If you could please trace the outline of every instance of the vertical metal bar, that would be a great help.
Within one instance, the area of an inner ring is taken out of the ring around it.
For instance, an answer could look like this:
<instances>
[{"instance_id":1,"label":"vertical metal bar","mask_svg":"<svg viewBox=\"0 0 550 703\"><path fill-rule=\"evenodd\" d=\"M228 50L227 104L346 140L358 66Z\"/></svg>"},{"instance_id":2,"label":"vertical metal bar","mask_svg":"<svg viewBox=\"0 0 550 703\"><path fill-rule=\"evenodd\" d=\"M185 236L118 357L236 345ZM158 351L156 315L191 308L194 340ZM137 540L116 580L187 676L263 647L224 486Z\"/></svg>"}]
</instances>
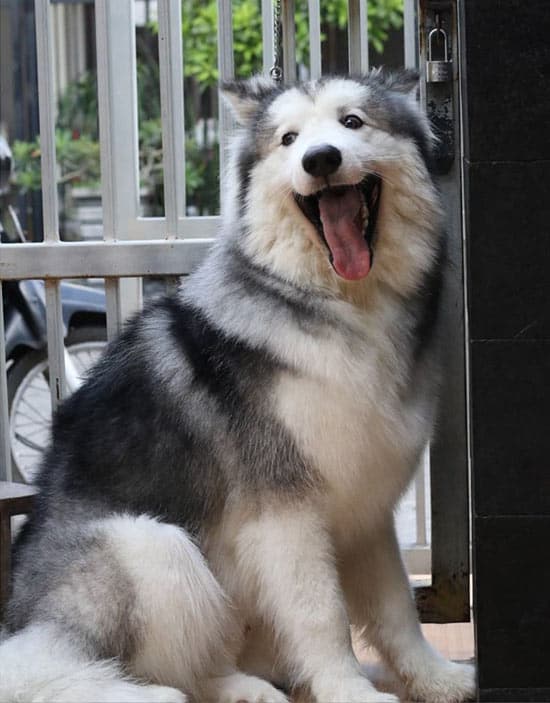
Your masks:
<instances>
[{"instance_id":1,"label":"vertical metal bar","mask_svg":"<svg viewBox=\"0 0 550 703\"><path fill-rule=\"evenodd\" d=\"M233 28L232 17L232 5L231 0L218 0L218 66L220 81L226 81L234 78ZM234 126L233 116L224 102L220 101L219 113L220 155L220 183L223 191L226 177L226 153L228 138Z\"/></svg>"},{"instance_id":2,"label":"vertical metal bar","mask_svg":"<svg viewBox=\"0 0 550 703\"><path fill-rule=\"evenodd\" d=\"M168 237L176 237L178 233L178 220L185 215L185 171L183 85L183 66L181 22L181 0L163 0L158 4L160 84L164 178L164 200L167 231Z\"/></svg>"},{"instance_id":3,"label":"vertical metal bar","mask_svg":"<svg viewBox=\"0 0 550 703\"><path fill-rule=\"evenodd\" d=\"M444 271L440 320L438 333L445 342L443 346L443 372L436 434L430 446L432 577L432 587L422 593L419 602L426 618L433 622L449 622L469 619L469 526L467 428L465 393L465 348L462 219L460 155L460 123L455 120L455 160L448 172L437 177L437 185L444 203L445 220L444 227L448 234L446 263ZM425 38L432 27L435 10L441 11L449 29L454 60L457 61L456 4L422 0L418 5L418 37L420 74L425 76L426 48ZM425 80L421 80L421 100L424 107L432 102L435 94ZM449 104L455 115L460 114L460 90L456 81L452 86L452 99Z\"/></svg>"},{"instance_id":4,"label":"vertical metal bar","mask_svg":"<svg viewBox=\"0 0 550 703\"><path fill-rule=\"evenodd\" d=\"M281 19L282 41L283 65L283 76L285 83L294 83L296 80L296 59L295 36L295 0L281 0Z\"/></svg>"},{"instance_id":5,"label":"vertical metal bar","mask_svg":"<svg viewBox=\"0 0 550 703\"><path fill-rule=\"evenodd\" d=\"M120 332L122 321L120 298L120 293L119 280L114 278L105 278L104 282L106 298L106 311L107 333L108 340L112 340Z\"/></svg>"},{"instance_id":6,"label":"vertical metal bar","mask_svg":"<svg viewBox=\"0 0 550 703\"><path fill-rule=\"evenodd\" d=\"M67 41L65 25L66 6L57 4L51 7L52 19L52 45L54 53L52 56L55 85L54 86L56 94L60 94L65 91L68 81L68 68L69 62L67 59Z\"/></svg>"},{"instance_id":7,"label":"vertical metal bar","mask_svg":"<svg viewBox=\"0 0 550 703\"><path fill-rule=\"evenodd\" d=\"M75 63L78 68L78 76L82 75L86 70L86 34L87 28L84 4L74 5L74 19Z\"/></svg>"},{"instance_id":8,"label":"vertical metal bar","mask_svg":"<svg viewBox=\"0 0 550 703\"><path fill-rule=\"evenodd\" d=\"M98 100L102 187L103 226L105 240L126 239L130 237L131 223L137 219L139 212L137 84L135 38L134 3L125 1L95 0L98 85ZM106 280L108 334L110 338L118 332L124 318L141 306L141 281L137 279L127 279L123 281Z\"/></svg>"},{"instance_id":9,"label":"vertical metal bar","mask_svg":"<svg viewBox=\"0 0 550 703\"><path fill-rule=\"evenodd\" d=\"M427 99L425 75L426 67L426 47L423 35L426 33L426 4L427 0L415 0L415 7L416 15L414 24L416 31L415 39L417 52L416 53L416 67L420 76L420 85L419 94L420 102L425 112L427 109ZM405 31L408 31L408 25L405 25ZM409 0L411 3L413 0Z\"/></svg>"},{"instance_id":10,"label":"vertical metal bar","mask_svg":"<svg viewBox=\"0 0 550 703\"><path fill-rule=\"evenodd\" d=\"M50 389L52 400L52 408L56 408L61 401L67 394L67 388L65 370L64 347L64 329L59 281L45 280L45 287L46 312L48 349L48 361L50 381Z\"/></svg>"},{"instance_id":11,"label":"vertical metal bar","mask_svg":"<svg viewBox=\"0 0 550 703\"><path fill-rule=\"evenodd\" d=\"M111 2L107 0L95 0L98 67L98 103L101 149L102 199L105 239L126 238L130 222L139 215L138 157L138 127L134 2Z\"/></svg>"},{"instance_id":12,"label":"vertical metal bar","mask_svg":"<svg viewBox=\"0 0 550 703\"><path fill-rule=\"evenodd\" d=\"M440 335L445 341L443 348L443 381L440 391L440 407L436 433L431 446L432 526L432 567L434 587L448 600L454 599L457 610L462 609L464 620L469 618L469 523L467 429L465 362L466 335L464 325L464 281L462 204L461 195L460 141L461 137L459 121L455 119L453 123L455 156L451 169L436 179L444 203L445 229L448 233L441 305ZM456 6L450 2L441 15L447 23L454 62L458 61L458 40L456 22ZM436 9L440 8L439 3L422 2L421 36L426 37L432 26ZM457 117L460 113L460 94L458 82L452 83L452 97L449 105L445 104L445 113L451 110ZM433 102L435 96L426 82L422 81L426 90L426 104ZM420 75L425 75L425 44L421 43L424 51L419 59L423 69Z\"/></svg>"},{"instance_id":13,"label":"vertical metal bar","mask_svg":"<svg viewBox=\"0 0 550 703\"><path fill-rule=\"evenodd\" d=\"M35 0L38 85L40 145L41 151L41 168L43 204L44 240L59 240L58 225L57 178L55 136L55 87L53 69L52 26L49 0Z\"/></svg>"},{"instance_id":14,"label":"vertical metal bar","mask_svg":"<svg viewBox=\"0 0 550 703\"><path fill-rule=\"evenodd\" d=\"M348 0L348 50L349 70L351 74L362 73L366 73L369 68L368 43L367 1L368 0Z\"/></svg>"},{"instance_id":15,"label":"vertical metal bar","mask_svg":"<svg viewBox=\"0 0 550 703\"><path fill-rule=\"evenodd\" d=\"M261 4L262 12L262 36L263 58L263 68L265 73L268 74L274 62L274 19L273 4L272 0L262 0Z\"/></svg>"},{"instance_id":16,"label":"vertical metal bar","mask_svg":"<svg viewBox=\"0 0 550 703\"><path fill-rule=\"evenodd\" d=\"M12 473L10 443L10 437L8 403L7 380L4 320L2 311L3 306L2 283L0 280L0 480L8 481L12 480Z\"/></svg>"},{"instance_id":17,"label":"vertical metal bar","mask_svg":"<svg viewBox=\"0 0 550 703\"><path fill-rule=\"evenodd\" d=\"M59 241L55 131L55 84L53 70L53 31L49 0L36 0L35 5L40 135L42 192L44 232L44 241ZM64 354L60 286L58 281L47 281L45 285L47 317L48 358L52 406L54 409L66 393Z\"/></svg>"},{"instance_id":18,"label":"vertical metal bar","mask_svg":"<svg viewBox=\"0 0 550 703\"><path fill-rule=\"evenodd\" d=\"M404 0L404 65L408 68L416 68L418 64L418 53L417 40L418 36L417 19L417 0Z\"/></svg>"},{"instance_id":19,"label":"vertical metal bar","mask_svg":"<svg viewBox=\"0 0 550 703\"><path fill-rule=\"evenodd\" d=\"M45 281L45 294L46 310L48 357L49 383L53 409L57 408L58 404L67 394L67 388L65 370L64 345L64 327L63 323L60 281Z\"/></svg>"},{"instance_id":20,"label":"vertical metal bar","mask_svg":"<svg viewBox=\"0 0 550 703\"><path fill-rule=\"evenodd\" d=\"M429 463L429 454L427 448L423 454L420 462L420 466L415 479L415 507L416 529L416 543L419 545L427 545L426 507L426 492L425 488L426 474Z\"/></svg>"},{"instance_id":21,"label":"vertical metal bar","mask_svg":"<svg viewBox=\"0 0 550 703\"><path fill-rule=\"evenodd\" d=\"M312 80L320 77L322 73L321 35L320 0L308 0L309 39L310 76Z\"/></svg>"}]
</instances>

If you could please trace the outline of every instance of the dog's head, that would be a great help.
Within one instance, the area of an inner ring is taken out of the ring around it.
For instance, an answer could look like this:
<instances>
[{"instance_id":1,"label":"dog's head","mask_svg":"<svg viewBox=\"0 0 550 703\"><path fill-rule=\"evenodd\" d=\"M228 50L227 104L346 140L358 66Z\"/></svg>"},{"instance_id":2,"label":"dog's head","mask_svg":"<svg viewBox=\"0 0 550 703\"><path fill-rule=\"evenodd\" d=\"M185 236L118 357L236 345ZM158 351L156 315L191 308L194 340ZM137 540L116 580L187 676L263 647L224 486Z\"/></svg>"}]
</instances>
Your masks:
<instances>
[{"instance_id":1,"label":"dog's head","mask_svg":"<svg viewBox=\"0 0 550 703\"><path fill-rule=\"evenodd\" d=\"M427 230L432 227L428 204L436 201L427 168L431 142L430 129L416 102L417 76L408 70L393 74L376 70L361 78L328 78L298 86L283 87L261 77L227 84L222 88L242 128L235 142L232 181L234 186L233 199L238 205L238 215L244 218L248 251L261 263L276 269L279 274L297 279L298 271L323 278L337 277L351 281L364 279L375 265L388 228L399 226L397 219L413 221L422 213Z\"/></svg>"}]
</instances>

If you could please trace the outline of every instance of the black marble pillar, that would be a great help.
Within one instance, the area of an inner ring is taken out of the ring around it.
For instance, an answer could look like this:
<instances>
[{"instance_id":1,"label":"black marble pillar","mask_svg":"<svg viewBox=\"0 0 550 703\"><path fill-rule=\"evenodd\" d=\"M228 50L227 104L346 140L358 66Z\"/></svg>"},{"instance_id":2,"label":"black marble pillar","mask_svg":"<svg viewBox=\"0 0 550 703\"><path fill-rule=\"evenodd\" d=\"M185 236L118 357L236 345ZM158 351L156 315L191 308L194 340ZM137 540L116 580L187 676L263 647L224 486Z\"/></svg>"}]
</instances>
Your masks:
<instances>
[{"instance_id":1,"label":"black marble pillar","mask_svg":"<svg viewBox=\"0 0 550 703\"><path fill-rule=\"evenodd\" d=\"M550 701L550 2L543 0L462 0L461 13L462 76L465 99L465 186L467 217L467 287L468 291L473 491L474 600L480 701Z\"/></svg>"}]
</instances>

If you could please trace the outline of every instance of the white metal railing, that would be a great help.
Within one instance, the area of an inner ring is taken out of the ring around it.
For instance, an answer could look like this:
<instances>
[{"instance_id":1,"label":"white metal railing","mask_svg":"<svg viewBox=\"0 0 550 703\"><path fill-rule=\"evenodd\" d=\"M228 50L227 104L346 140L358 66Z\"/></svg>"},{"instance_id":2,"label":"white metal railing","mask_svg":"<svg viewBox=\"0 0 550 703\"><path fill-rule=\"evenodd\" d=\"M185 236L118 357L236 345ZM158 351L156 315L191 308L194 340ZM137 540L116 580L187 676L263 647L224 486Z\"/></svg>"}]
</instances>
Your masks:
<instances>
[{"instance_id":1,"label":"white metal railing","mask_svg":"<svg viewBox=\"0 0 550 703\"><path fill-rule=\"evenodd\" d=\"M106 285L108 336L115 335L126 315L141 305L141 275L178 275L190 272L207 252L218 225L219 217L194 217L185 215L184 92L180 0L158 0L160 92L163 151L165 217L157 218L140 217L139 188L137 94L134 0L95 0L103 221L103 241L66 243L59 236L55 141L55 89L52 8L49 0L35 0L40 122L44 242L0 245L0 301L2 280L45 279L51 393L53 408L67 394L59 281L65 278L104 277ZM348 40L350 72L368 70L367 0L348 0ZM7 385L3 321L0 314L0 479L11 479L11 471L7 400ZM232 13L231 0L218 0L218 68L222 81L234 77ZM296 72L294 0L282 0L281 11L283 70L286 81L294 79ZM308 0L310 77L321 76L321 25L319 0ZM264 71L270 71L274 54L273 0L261 0ZM409 67L417 62L415 0L405 0L404 61ZM417 544L426 545L426 515L424 495L424 468L417 482ZM222 178L226 140L232 128L232 119L222 102L220 106L220 158Z\"/></svg>"},{"instance_id":2,"label":"white metal railing","mask_svg":"<svg viewBox=\"0 0 550 703\"><path fill-rule=\"evenodd\" d=\"M368 45L367 8L367 4L358 0L350 0L348 4L349 9L348 26L348 44L349 66L350 73L358 73L368 71L369 66Z\"/></svg>"}]
</instances>

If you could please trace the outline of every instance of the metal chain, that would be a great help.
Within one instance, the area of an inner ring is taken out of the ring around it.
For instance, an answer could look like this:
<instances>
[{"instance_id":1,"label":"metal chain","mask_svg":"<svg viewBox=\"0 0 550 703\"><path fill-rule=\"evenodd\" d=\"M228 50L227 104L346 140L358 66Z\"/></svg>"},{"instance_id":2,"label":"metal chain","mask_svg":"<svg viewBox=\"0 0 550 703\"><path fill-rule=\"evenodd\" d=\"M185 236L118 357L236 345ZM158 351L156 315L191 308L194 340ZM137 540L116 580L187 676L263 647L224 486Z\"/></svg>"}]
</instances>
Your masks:
<instances>
[{"instance_id":1,"label":"metal chain","mask_svg":"<svg viewBox=\"0 0 550 703\"><path fill-rule=\"evenodd\" d=\"M273 65L269 72L272 79L278 82L282 81L283 74L280 62L281 24L280 26L281 14L281 0L274 0L273 27Z\"/></svg>"}]
</instances>

